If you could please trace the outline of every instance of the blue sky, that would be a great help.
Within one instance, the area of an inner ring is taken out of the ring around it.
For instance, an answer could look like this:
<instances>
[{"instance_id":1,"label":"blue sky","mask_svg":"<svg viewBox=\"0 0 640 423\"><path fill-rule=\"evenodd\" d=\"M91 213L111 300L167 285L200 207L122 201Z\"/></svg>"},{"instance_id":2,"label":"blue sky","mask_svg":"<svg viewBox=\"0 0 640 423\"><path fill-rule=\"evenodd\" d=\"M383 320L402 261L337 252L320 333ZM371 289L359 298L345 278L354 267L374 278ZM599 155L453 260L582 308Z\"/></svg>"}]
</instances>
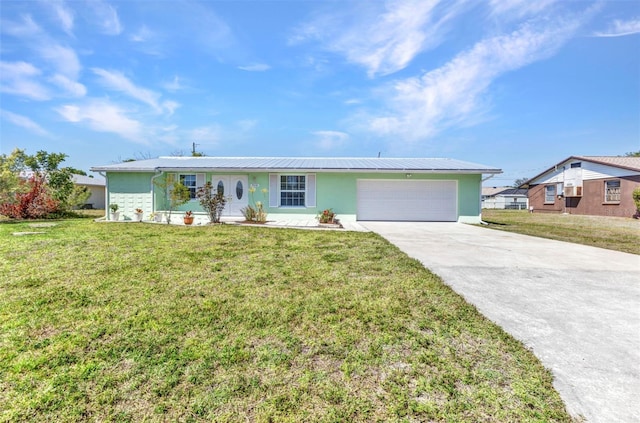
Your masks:
<instances>
[{"instance_id":1,"label":"blue sky","mask_svg":"<svg viewBox=\"0 0 640 423\"><path fill-rule=\"evenodd\" d=\"M39 150L69 154L65 164L88 171L91 166L110 164L126 159L190 153L192 146L209 156L269 156L450 157L503 168L504 172L486 184L506 185L521 177L531 177L570 155L619 155L640 149L640 1L489 0L485 1L425 0L393 1L65 1L61 0L21 1L1 0L0 13L0 153L7 154L17 147L32 154Z\"/></svg>"}]
</instances>

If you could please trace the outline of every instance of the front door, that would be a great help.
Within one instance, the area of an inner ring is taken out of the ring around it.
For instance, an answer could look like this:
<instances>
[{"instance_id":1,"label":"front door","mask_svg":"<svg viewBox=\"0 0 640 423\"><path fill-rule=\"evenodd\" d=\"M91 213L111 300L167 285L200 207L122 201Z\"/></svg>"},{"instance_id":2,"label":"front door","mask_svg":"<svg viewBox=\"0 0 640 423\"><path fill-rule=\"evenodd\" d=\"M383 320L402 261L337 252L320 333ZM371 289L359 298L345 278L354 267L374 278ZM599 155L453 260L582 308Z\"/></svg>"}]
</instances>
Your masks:
<instances>
[{"instance_id":1,"label":"front door","mask_svg":"<svg viewBox=\"0 0 640 423\"><path fill-rule=\"evenodd\" d=\"M213 189L221 192L226 197L227 202L222 214L224 216L242 216L241 209L248 205L248 197L249 193L248 188L248 176L244 175L217 175L212 178L213 182Z\"/></svg>"}]
</instances>

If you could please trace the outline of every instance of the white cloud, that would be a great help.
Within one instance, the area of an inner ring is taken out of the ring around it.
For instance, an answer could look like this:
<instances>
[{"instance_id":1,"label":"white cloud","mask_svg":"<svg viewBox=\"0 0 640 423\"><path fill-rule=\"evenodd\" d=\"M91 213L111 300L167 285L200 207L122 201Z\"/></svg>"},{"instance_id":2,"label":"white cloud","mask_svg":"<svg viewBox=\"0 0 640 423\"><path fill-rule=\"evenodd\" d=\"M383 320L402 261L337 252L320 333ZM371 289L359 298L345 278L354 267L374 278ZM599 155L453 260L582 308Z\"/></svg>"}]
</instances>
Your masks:
<instances>
[{"instance_id":1,"label":"white cloud","mask_svg":"<svg viewBox=\"0 0 640 423\"><path fill-rule=\"evenodd\" d=\"M89 3L94 14L94 18L96 23L105 34L110 35L119 35L123 30L117 11L114 7L101 0L94 0Z\"/></svg>"},{"instance_id":2,"label":"white cloud","mask_svg":"<svg viewBox=\"0 0 640 423\"><path fill-rule=\"evenodd\" d=\"M131 41L136 42L145 42L153 38L154 34L146 25L142 25L138 30L138 31L134 33L129 37Z\"/></svg>"},{"instance_id":3,"label":"white cloud","mask_svg":"<svg viewBox=\"0 0 640 423\"><path fill-rule=\"evenodd\" d=\"M173 115L176 109L180 107L180 104L174 101L170 100L166 100L162 102L162 108L167 111L168 115Z\"/></svg>"},{"instance_id":4,"label":"white cloud","mask_svg":"<svg viewBox=\"0 0 640 423\"><path fill-rule=\"evenodd\" d=\"M492 14L503 18L506 16L511 16L515 18L521 18L527 15L534 15L539 13L557 1L555 0L491 0L489 4Z\"/></svg>"},{"instance_id":5,"label":"white cloud","mask_svg":"<svg viewBox=\"0 0 640 423\"><path fill-rule=\"evenodd\" d=\"M52 82L62 88L70 95L76 97L82 97L86 95L87 91L86 87L82 84L69 78L65 76L60 74L55 74L51 79Z\"/></svg>"},{"instance_id":6,"label":"white cloud","mask_svg":"<svg viewBox=\"0 0 640 423\"><path fill-rule=\"evenodd\" d=\"M41 56L41 57L53 65L56 70L68 77L74 79L78 79L82 67L78 58L74 50L68 47L62 46L50 40L44 40L35 48Z\"/></svg>"},{"instance_id":7,"label":"white cloud","mask_svg":"<svg viewBox=\"0 0 640 423\"><path fill-rule=\"evenodd\" d=\"M440 5L440 0L389 0L384 3L372 2L365 3L366 10L356 8L349 15L323 15L299 28L290 40L291 45L311 39L319 40L327 50L343 55L348 61L365 67L369 76L386 75L402 70L420 53L438 45L446 31L445 24L460 13L466 6L464 2L456 2ZM373 14L371 9L384 5L384 10L375 10Z\"/></svg>"},{"instance_id":8,"label":"white cloud","mask_svg":"<svg viewBox=\"0 0 640 423\"><path fill-rule=\"evenodd\" d=\"M28 14L22 17L22 22L3 22L3 31L25 42L26 47L38 54L39 58L47 63L54 68L56 73L62 74L69 78L76 80L78 79L82 67L76 53L72 48L62 45L53 39L38 26Z\"/></svg>"},{"instance_id":9,"label":"white cloud","mask_svg":"<svg viewBox=\"0 0 640 423\"><path fill-rule=\"evenodd\" d=\"M594 35L598 37L614 37L630 35L640 33L640 18L634 18L626 21L618 20L614 20L606 31L596 32Z\"/></svg>"},{"instance_id":10,"label":"white cloud","mask_svg":"<svg viewBox=\"0 0 640 423\"><path fill-rule=\"evenodd\" d=\"M140 122L126 116L126 111L120 107L105 100L92 100L80 105L75 104L63 105L55 110L66 120L73 123L83 123L93 130L100 132L114 133L124 138L137 142L146 143L142 135L142 126Z\"/></svg>"},{"instance_id":11,"label":"white cloud","mask_svg":"<svg viewBox=\"0 0 640 423\"><path fill-rule=\"evenodd\" d=\"M427 72L423 76L398 80L387 89L382 91L383 99L388 106L388 111L367 118L368 130L381 135L394 135L410 141L428 138L445 128L455 125L463 126L476 124L482 117L488 101L486 94L492 82L504 74L553 55L576 31L583 24L581 19L565 20L559 19L554 22L538 28L532 23L525 24L512 33L493 37L480 41L470 49L457 55L454 59L440 68Z\"/></svg>"},{"instance_id":12,"label":"white cloud","mask_svg":"<svg viewBox=\"0 0 640 423\"><path fill-rule=\"evenodd\" d=\"M238 68L242 70L253 72L261 72L269 70L272 67L267 64L263 64L259 63L257 64L253 64L245 66L239 66Z\"/></svg>"},{"instance_id":13,"label":"white cloud","mask_svg":"<svg viewBox=\"0 0 640 423\"><path fill-rule=\"evenodd\" d=\"M338 131L327 130L315 131L311 133L316 137L315 145L319 148L325 150L332 150L341 146L345 144L349 139L349 135L346 133Z\"/></svg>"},{"instance_id":14,"label":"white cloud","mask_svg":"<svg viewBox=\"0 0 640 423\"><path fill-rule=\"evenodd\" d=\"M183 83L181 78L176 75L171 81L167 81L162 85L165 90L172 92L174 92L185 89L186 87Z\"/></svg>"},{"instance_id":15,"label":"white cloud","mask_svg":"<svg viewBox=\"0 0 640 423\"><path fill-rule=\"evenodd\" d=\"M51 95L48 89L35 79L42 73L39 69L29 63L23 62L0 62L0 74L2 77L0 80L0 92L2 92L35 100L41 101L50 99Z\"/></svg>"},{"instance_id":16,"label":"white cloud","mask_svg":"<svg viewBox=\"0 0 640 423\"><path fill-rule=\"evenodd\" d=\"M170 115L174 111L178 104L172 101L166 100L160 105L160 94L151 90L137 86L121 73L116 71L110 71L99 68L91 68L96 75L100 76L104 85L112 89L123 93L152 107L156 112L161 113L166 110Z\"/></svg>"},{"instance_id":17,"label":"white cloud","mask_svg":"<svg viewBox=\"0 0 640 423\"><path fill-rule=\"evenodd\" d=\"M2 20L1 31L17 38L27 38L36 36L42 34L42 29L35 23L30 15L22 15L22 22L17 22Z\"/></svg>"},{"instance_id":18,"label":"white cloud","mask_svg":"<svg viewBox=\"0 0 640 423\"><path fill-rule=\"evenodd\" d=\"M209 126L199 127L189 131L188 139L192 140L197 143L210 145L215 144L221 139L221 128L217 125L211 125Z\"/></svg>"},{"instance_id":19,"label":"white cloud","mask_svg":"<svg viewBox=\"0 0 640 423\"><path fill-rule=\"evenodd\" d=\"M74 13L71 9L68 8L63 0L47 0L41 2L50 7L54 14L55 19L57 20L64 32L71 36L73 34L74 22L75 18Z\"/></svg>"},{"instance_id":20,"label":"white cloud","mask_svg":"<svg viewBox=\"0 0 640 423\"><path fill-rule=\"evenodd\" d=\"M22 127L37 135L41 136L45 136L49 137L51 135L39 125L28 117L17 114L4 110L0 109L0 115L3 119L8 121L17 126Z\"/></svg>"}]
</instances>

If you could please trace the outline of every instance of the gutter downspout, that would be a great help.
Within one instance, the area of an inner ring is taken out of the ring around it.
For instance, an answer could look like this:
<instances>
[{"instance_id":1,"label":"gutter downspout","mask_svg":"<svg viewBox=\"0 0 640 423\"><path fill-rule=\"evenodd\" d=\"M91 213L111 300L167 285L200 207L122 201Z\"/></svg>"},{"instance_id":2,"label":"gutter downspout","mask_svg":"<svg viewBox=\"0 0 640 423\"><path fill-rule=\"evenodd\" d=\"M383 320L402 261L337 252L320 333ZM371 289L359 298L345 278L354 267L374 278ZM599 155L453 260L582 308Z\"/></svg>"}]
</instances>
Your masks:
<instances>
[{"instance_id":1,"label":"gutter downspout","mask_svg":"<svg viewBox=\"0 0 640 423\"><path fill-rule=\"evenodd\" d=\"M96 220L96 221L107 220L107 216L108 204L109 204L108 200L109 188L108 190L109 184L109 182L106 173L99 171L98 174L102 176L105 180L105 216Z\"/></svg>"},{"instance_id":2,"label":"gutter downspout","mask_svg":"<svg viewBox=\"0 0 640 423\"><path fill-rule=\"evenodd\" d=\"M164 174L164 171L157 169L155 169L156 173L151 179L152 200L152 213L156 213L155 206L155 202L156 198L155 193L155 184L154 180Z\"/></svg>"},{"instance_id":3,"label":"gutter downspout","mask_svg":"<svg viewBox=\"0 0 640 423\"><path fill-rule=\"evenodd\" d=\"M479 200L480 218L482 215L482 186L483 182L487 181L495 176L495 174L488 174L490 175L486 177L481 179L480 190ZM488 225L488 223L483 221L484 220L480 219L480 224L483 225Z\"/></svg>"}]
</instances>

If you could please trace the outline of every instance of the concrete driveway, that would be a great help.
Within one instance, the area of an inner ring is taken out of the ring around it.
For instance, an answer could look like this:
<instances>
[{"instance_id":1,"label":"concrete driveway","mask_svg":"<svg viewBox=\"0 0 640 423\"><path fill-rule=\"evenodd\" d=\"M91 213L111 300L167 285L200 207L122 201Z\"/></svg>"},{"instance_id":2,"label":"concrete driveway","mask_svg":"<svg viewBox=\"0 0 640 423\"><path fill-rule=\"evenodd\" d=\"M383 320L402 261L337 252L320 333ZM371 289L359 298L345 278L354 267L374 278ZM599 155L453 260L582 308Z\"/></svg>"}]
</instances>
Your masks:
<instances>
[{"instance_id":1,"label":"concrete driveway","mask_svg":"<svg viewBox=\"0 0 640 423\"><path fill-rule=\"evenodd\" d=\"M530 348L547 368L553 372L555 387L565 402L569 413L575 417L584 416L589 423L640 422L640 300L640 256L574 244L526 236L457 223L359 222L365 227L381 235L412 257L419 260L480 311Z\"/></svg>"}]
</instances>

